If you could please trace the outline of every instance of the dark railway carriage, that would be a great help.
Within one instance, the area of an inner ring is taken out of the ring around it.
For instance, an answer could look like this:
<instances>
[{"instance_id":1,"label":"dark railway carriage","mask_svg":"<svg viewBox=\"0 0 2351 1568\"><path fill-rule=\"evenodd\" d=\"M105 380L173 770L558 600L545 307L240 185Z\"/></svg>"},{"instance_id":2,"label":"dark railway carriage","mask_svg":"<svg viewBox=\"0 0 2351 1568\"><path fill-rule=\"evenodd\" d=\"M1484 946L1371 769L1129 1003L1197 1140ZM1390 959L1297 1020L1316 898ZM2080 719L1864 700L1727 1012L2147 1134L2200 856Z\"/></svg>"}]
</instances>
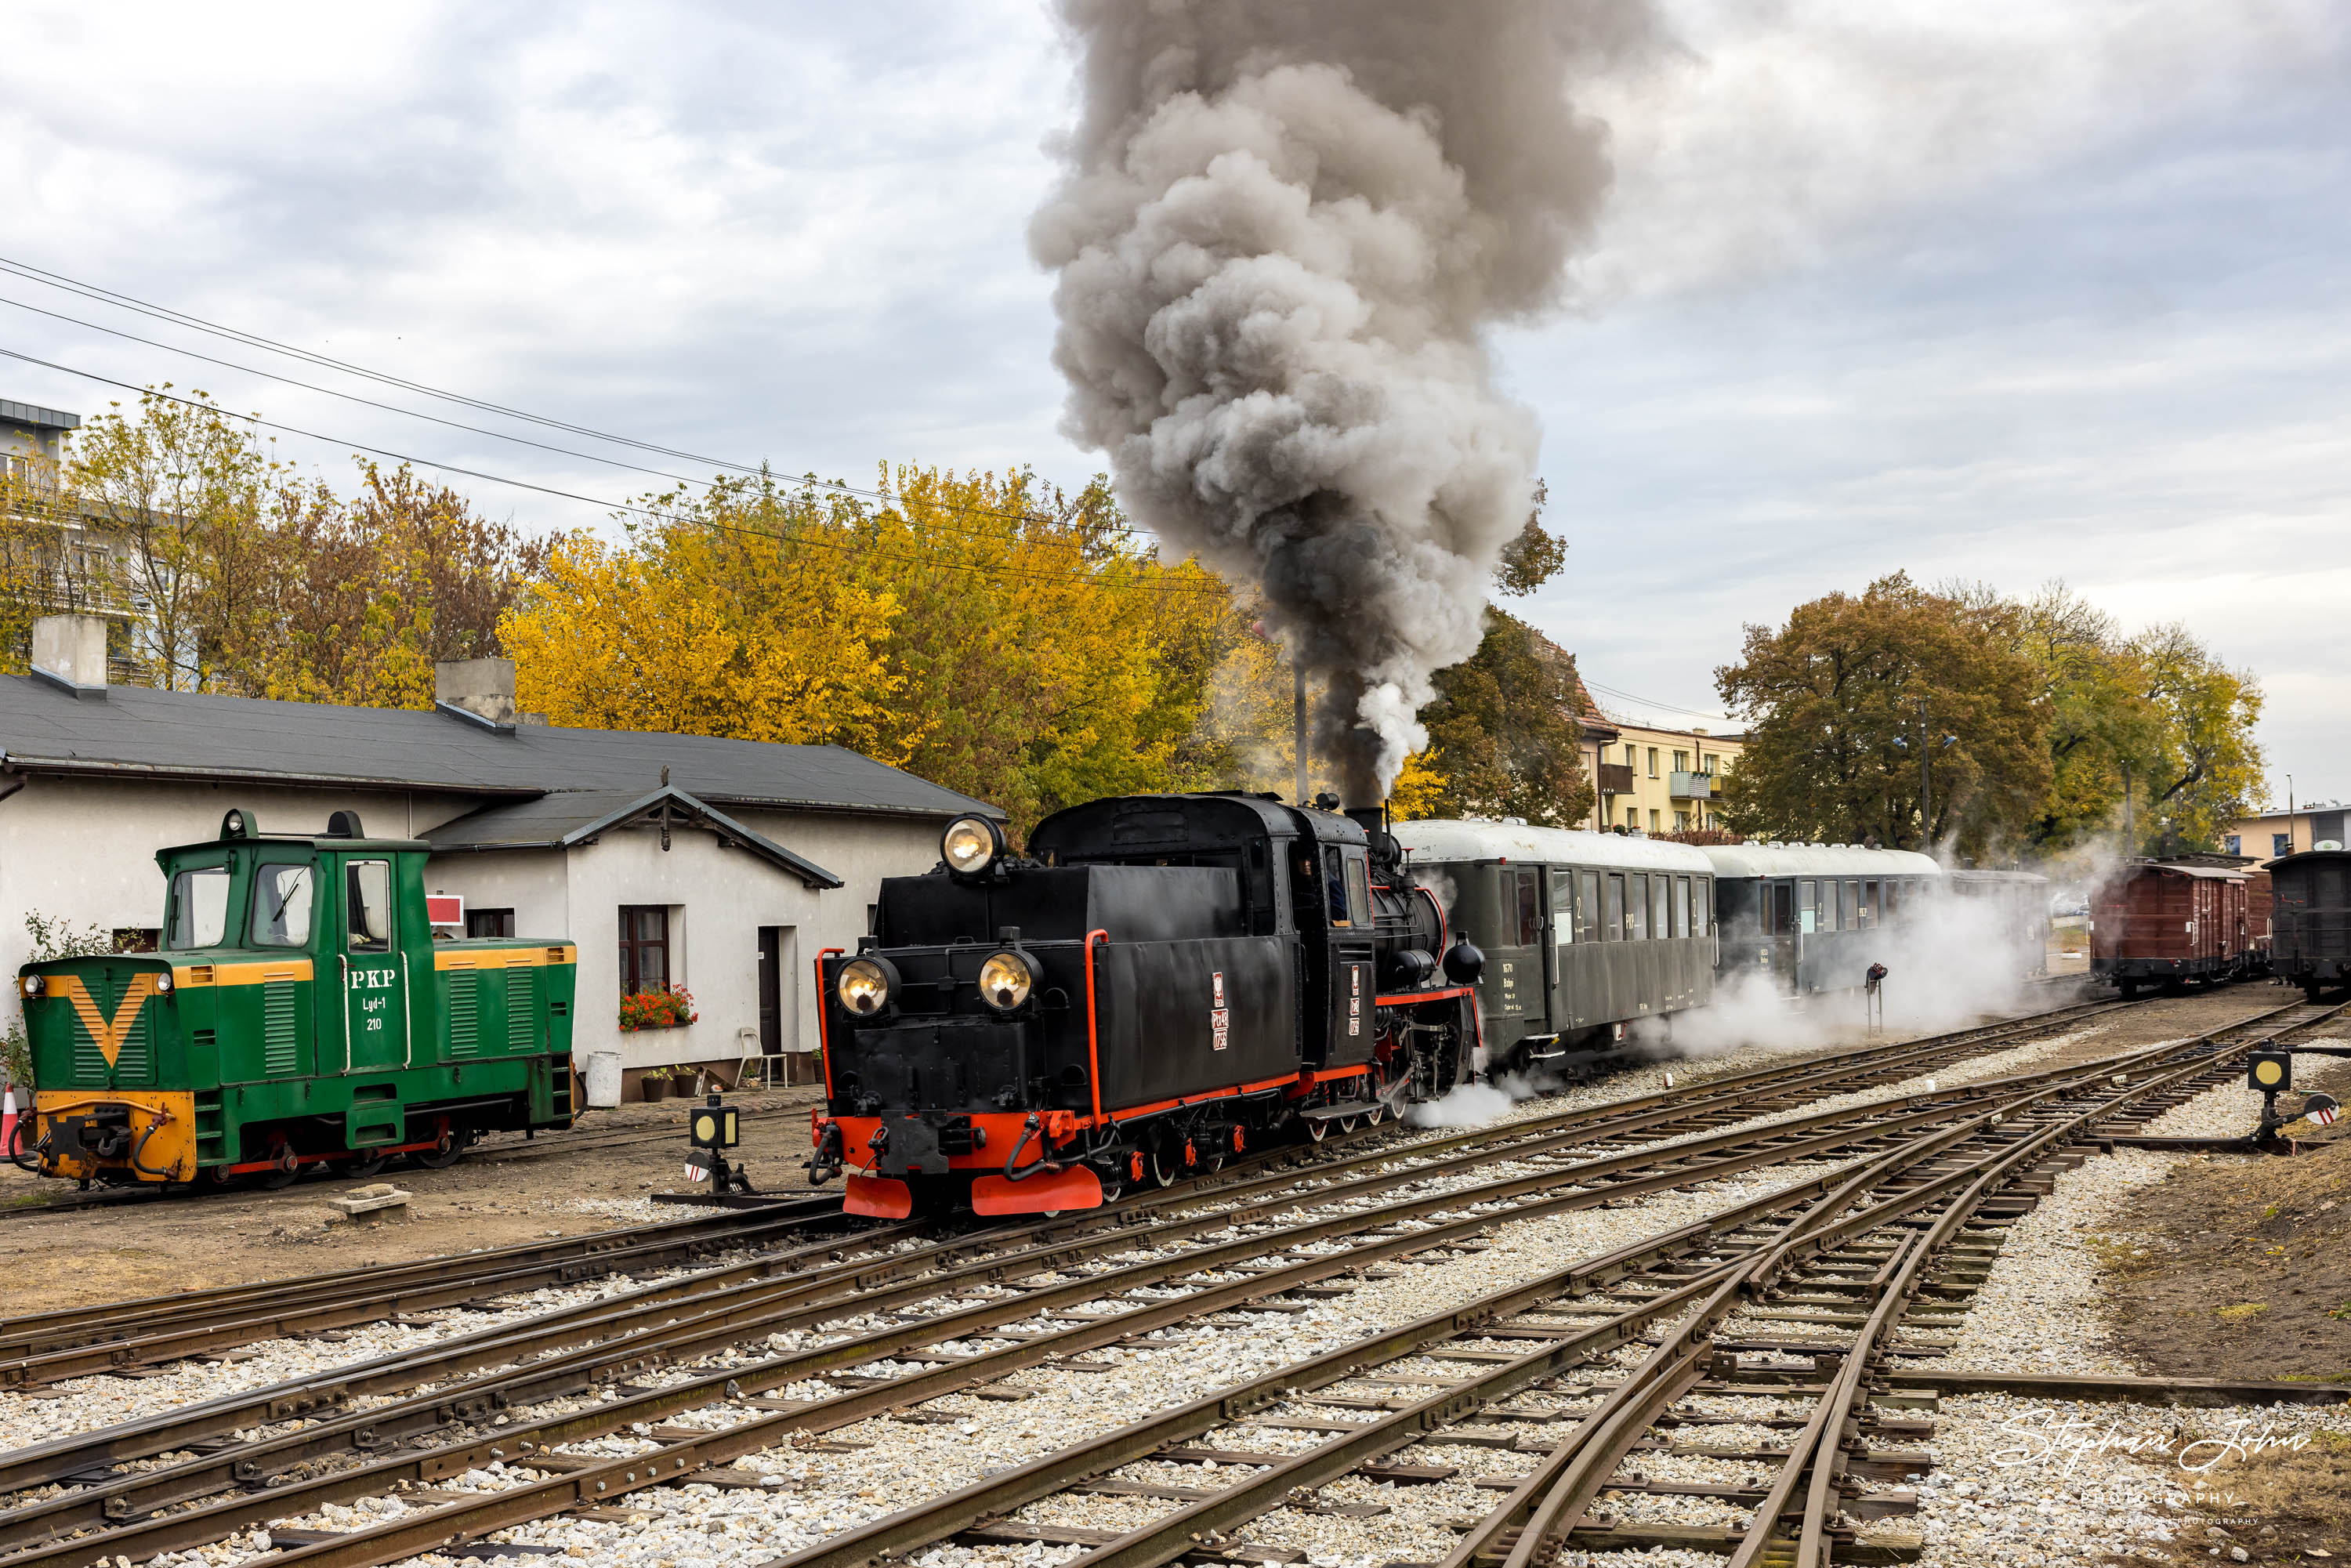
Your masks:
<instances>
[{"instance_id":1,"label":"dark railway carriage","mask_svg":"<svg viewBox=\"0 0 2351 1568\"><path fill-rule=\"evenodd\" d=\"M335 812L324 835L261 834L248 811L228 811L218 841L159 852L167 884L162 953L78 957L24 965L18 983L37 1082L37 1137L17 1160L49 1176L117 1183L213 1180L250 1174L276 1184L319 1163L364 1175L396 1153L446 1165L484 1130L567 1126L571 1120L570 1017L577 950L562 940L433 941L422 882L428 843L365 838L354 813Z\"/></svg>"},{"instance_id":2,"label":"dark railway carriage","mask_svg":"<svg viewBox=\"0 0 2351 1568\"><path fill-rule=\"evenodd\" d=\"M2267 869L2273 883L2272 954L2274 969L2288 984L2301 986L2309 998L2315 1001L2325 988L2351 985L2351 854L2338 847L2315 849L2269 862Z\"/></svg>"},{"instance_id":3,"label":"dark railway carriage","mask_svg":"<svg viewBox=\"0 0 2351 1568\"><path fill-rule=\"evenodd\" d=\"M1054 814L1031 833L1031 860L1008 855L995 824L975 817L951 824L933 873L883 881L873 933L854 955L831 951L818 960L825 1032L827 1107L814 1117L812 1175L846 1171L851 1210L890 1217L967 1201L983 1214L1040 1212L1097 1206L1130 1181L1168 1182L1296 1124L1313 1134L1444 1092L1470 1076L1476 1041L1474 949L1450 950L1437 902L1408 881L1377 823L1238 793L1112 798Z\"/></svg>"},{"instance_id":4,"label":"dark railway carriage","mask_svg":"<svg viewBox=\"0 0 2351 1568\"><path fill-rule=\"evenodd\" d=\"M1708 847L1702 852L1715 870L1720 936L1718 981L1738 974L1765 977L1776 989L1796 993L1860 987L1870 965L1892 956L1888 934L1922 918L1927 900L1944 887L1944 872L1933 859L1914 852L1876 850L1846 845L1752 843Z\"/></svg>"},{"instance_id":5,"label":"dark railway carriage","mask_svg":"<svg viewBox=\"0 0 2351 1568\"><path fill-rule=\"evenodd\" d=\"M1627 1024L1707 1005L1711 996L1715 957L1713 864L1697 849L1667 841L1501 822L1426 821L1397 823L1393 830L1416 878L1448 890L1451 922L1486 955L1479 993L1488 1069L1493 1072L1558 1066L1622 1040Z\"/></svg>"},{"instance_id":6,"label":"dark railway carriage","mask_svg":"<svg viewBox=\"0 0 2351 1568\"><path fill-rule=\"evenodd\" d=\"M2092 901L2090 974L2115 983L2126 999L2147 987L2197 981L2219 983L2257 973L2264 956L2256 944L2246 872L2234 866L2147 861L2130 862L2098 888Z\"/></svg>"}]
</instances>

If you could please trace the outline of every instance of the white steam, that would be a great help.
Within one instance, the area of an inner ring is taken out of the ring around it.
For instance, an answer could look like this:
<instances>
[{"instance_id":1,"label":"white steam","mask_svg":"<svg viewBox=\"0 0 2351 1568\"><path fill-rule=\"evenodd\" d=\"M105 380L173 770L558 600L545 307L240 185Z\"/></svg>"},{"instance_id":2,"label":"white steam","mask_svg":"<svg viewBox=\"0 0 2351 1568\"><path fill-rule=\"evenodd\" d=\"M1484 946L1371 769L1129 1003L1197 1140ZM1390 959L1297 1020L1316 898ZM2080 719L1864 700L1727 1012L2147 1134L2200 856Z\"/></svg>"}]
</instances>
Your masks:
<instances>
[{"instance_id":1,"label":"white steam","mask_svg":"<svg viewBox=\"0 0 2351 1568\"><path fill-rule=\"evenodd\" d=\"M1646 38L1647 7L1637 0L1495 0L1433 6L1417 0L1061 0L1061 15L1083 52L1084 113L1066 149L1070 172L1031 226L1034 254L1059 273L1056 361L1071 385L1065 424L1075 440L1110 454L1125 506L1172 545L1259 587L1291 655L1327 681L1315 737L1351 804L1376 803L1409 752L1426 744L1416 713L1433 695L1430 674L1476 651L1491 570L1529 514L1539 433L1532 414L1495 390L1483 330L1555 302L1565 259L1586 242L1609 177L1601 129L1569 106L1570 78Z\"/></svg>"}]
</instances>

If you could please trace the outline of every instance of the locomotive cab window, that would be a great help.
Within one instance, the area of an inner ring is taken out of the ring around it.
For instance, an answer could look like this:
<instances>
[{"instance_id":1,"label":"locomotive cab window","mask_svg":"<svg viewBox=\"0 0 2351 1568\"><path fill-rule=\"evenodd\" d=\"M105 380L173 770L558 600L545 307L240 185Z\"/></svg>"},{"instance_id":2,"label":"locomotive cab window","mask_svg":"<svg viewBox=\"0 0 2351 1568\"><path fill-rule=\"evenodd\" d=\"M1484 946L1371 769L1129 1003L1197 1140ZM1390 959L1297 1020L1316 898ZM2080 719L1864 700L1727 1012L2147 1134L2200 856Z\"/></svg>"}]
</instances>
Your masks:
<instances>
[{"instance_id":1,"label":"locomotive cab window","mask_svg":"<svg viewBox=\"0 0 2351 1568\"><path fill-rule=\"evenodd\" d=\"M1324 874L1326 900L1330 923L1334 926L1347 927L1353 924L1350 913L1343 856L1338 848L1333 847L1324 850Z\"/></svg>"},{"instance_id":2,"label":"locomotive cab window","mask_svg":"<svg viewBox=\"0 0 2351 1568\"><path fill-rule=\"evenodd\" d=\"M1349 851L1343 856L1350 922L1356 926L1368 927L1374 925L1369 888L1367 858L1363 852Z\"/></svg>"},{"instance_id":3,"label":"locomotive cab window","mask_svg":"<svg viewBox=\"0 0 2351 1568\"><path fill-rule=\"evenodd\" d=\"M390 862L381 860L355 860L345 862L345 912L348 951L355 952L390 952L392 945L392 922Z\"/></svg>"},{"instance_id":4,"label":"locomotive cab window","mask_svg":"<svg viewBox=\"0 0 2351 1568\"><path fill-rule=\"evenodd\" d=\"M172 877L167 914L167 948L173 950L206 948L224 945L231 876L226 865L183 869Z\"/></svg>"},{"instance_id":5,"label":"locomotive cab window","mask_svg":"<svg viewBox=\"0 0 2351 1568\"><path fill-rule=\"evenodd\" d=\"M298 947L308 945L312 930L313 872L309 863L264 862L256 869L249 928L251 946Z\"/></svg>"}]
</instances>

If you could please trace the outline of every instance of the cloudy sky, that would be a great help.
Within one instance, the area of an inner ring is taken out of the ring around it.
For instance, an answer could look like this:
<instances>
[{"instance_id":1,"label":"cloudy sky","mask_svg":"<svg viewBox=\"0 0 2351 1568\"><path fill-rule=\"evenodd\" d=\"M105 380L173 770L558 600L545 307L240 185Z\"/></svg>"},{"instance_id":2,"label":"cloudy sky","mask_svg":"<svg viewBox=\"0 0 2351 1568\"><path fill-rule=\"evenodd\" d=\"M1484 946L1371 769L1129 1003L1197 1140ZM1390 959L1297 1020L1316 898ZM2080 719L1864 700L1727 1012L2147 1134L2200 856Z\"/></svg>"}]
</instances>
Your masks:
<instances>
[{"instance_id":1,"label":"cloudy sky","mask_svg":"<svg viewBox=\"0 0 2351 1568\"><path fill-rule=\"evenodd\" d=\"M1672 46L1635 71L1577 88L1611 129L1618 177L1598 246L1575 264L1571 309L1499 340L1508 388L1541 414L1552 520L1574 552L1533 612L1626 715L1708 724L1714 667L1735 655L1741 626L1896 569L2023 591L2061 577L2134 626L2178 619L2263 682L2274 792L2351 799L2351 11L2330 0L1665 0ZM1101 465L1060 434L1049 280L1028 258L1026 222L1055 174L1046 142L1071 114L1071 63L1035 0L930 5L181 6L15 5L0 67L0 258L419 383L699 455L862 480L884 460L1011 465L1077 481ZM132 385L170 381L324 438L281 434L282 453L334 472L357 444L611 500L663 484L610 459L699 475L710 465L649 457L320 371L19 277L0 277L0 347ZM101 327L585 452L571 457L367 407L104 333ZM90 413L124 393L67 371L0 360L0 395ZM597 522L599 507L463 478L486 505L537 527Z\"/></svg>"}]
</instances>

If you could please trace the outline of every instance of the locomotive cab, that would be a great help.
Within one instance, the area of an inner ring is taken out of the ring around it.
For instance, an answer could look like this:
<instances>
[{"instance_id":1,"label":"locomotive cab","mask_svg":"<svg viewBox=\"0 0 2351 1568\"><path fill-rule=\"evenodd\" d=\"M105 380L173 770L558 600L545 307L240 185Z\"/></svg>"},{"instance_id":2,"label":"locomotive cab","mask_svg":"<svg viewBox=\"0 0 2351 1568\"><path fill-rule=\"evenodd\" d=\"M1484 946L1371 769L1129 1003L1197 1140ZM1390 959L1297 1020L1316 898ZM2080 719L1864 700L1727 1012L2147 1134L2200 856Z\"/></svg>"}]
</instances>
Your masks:
<instances>
[{"instance_id":1,"label":"locomotive cab","mask_svg":"<svg viewBox=\"0 0 2351 1568\"><path fill-rule=\"evenodd\" d=\"M35 1063L37 1164L43 1175L113 1183L185 1181L249 1173L289 1180L304 1165L332 1161L363 1171L398 1152L444 1164L485 1128L566 1125L570 1119L569 1009L575 953L567 944L434 941L423 891L423 842L364 838L354 813L338 812L322 836L262 835L248 812L230 810L216 841L159 852L166 886L162 950L32 962L20 969L19 996Z\"/></svg>"}]
</instances>

